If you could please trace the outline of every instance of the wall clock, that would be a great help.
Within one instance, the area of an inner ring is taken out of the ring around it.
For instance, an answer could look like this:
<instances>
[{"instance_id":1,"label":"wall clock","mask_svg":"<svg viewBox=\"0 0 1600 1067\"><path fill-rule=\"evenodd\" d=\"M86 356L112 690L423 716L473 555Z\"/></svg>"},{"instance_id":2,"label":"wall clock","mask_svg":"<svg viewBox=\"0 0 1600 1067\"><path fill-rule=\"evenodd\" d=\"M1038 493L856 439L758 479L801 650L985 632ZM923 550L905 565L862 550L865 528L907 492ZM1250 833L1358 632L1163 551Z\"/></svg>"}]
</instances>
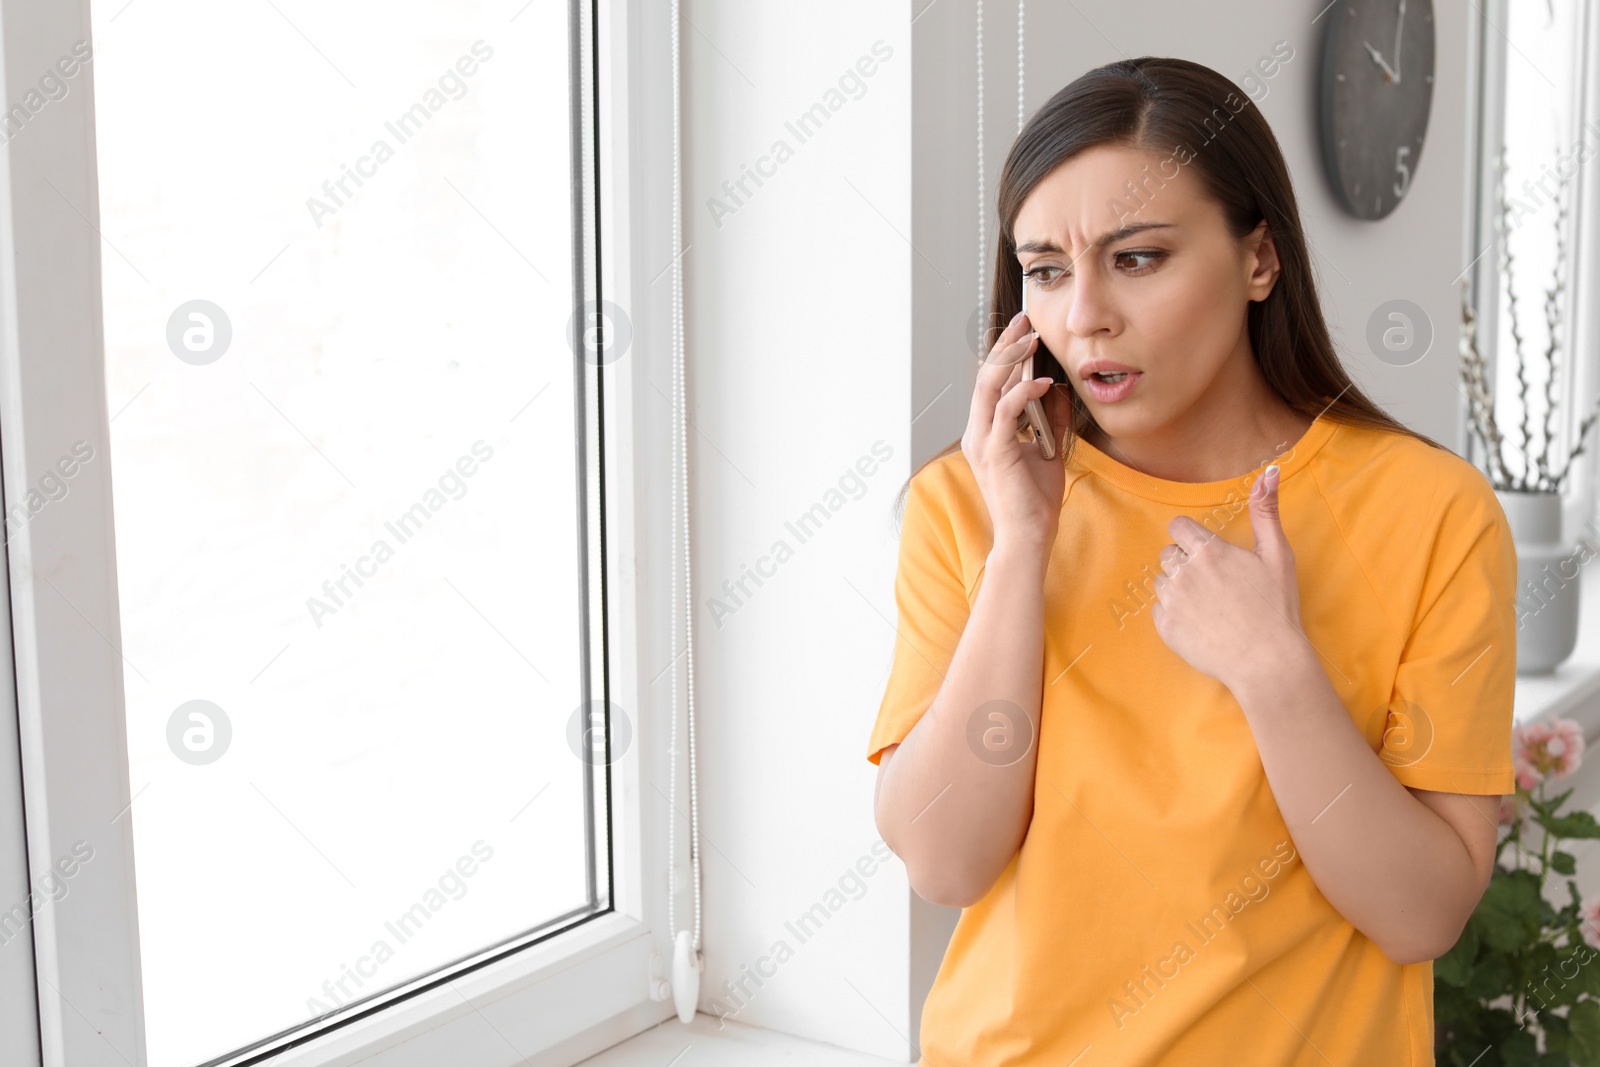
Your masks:
<instances>
[{"instance_id":1,"label":"wall clock","mask_svg":"<svg viewBox=\"0 0 1600 1067\"><path fill-rule=\"evenodd\" d=\"M1435 30L1432 0L1335 0L1324 16L1329 19L1323 46L1320 93L1320 129L1323 159L1331 182L1346 209L1359 218L1377 220L1391 213L1410 189L1420 158L1431 108L1435 60Z\"/></svg>"}]
</instances>

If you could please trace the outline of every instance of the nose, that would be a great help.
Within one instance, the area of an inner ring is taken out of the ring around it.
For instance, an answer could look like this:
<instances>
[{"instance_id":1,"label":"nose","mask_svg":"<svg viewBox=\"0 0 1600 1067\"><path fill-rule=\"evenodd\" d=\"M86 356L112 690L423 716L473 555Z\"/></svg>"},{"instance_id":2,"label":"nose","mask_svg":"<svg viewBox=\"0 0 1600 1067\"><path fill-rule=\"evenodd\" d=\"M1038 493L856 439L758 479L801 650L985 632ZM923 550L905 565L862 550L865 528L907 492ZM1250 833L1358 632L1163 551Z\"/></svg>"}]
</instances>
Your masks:
<instances>
[{"instance_id":1,"label":"nose","mask_svg":"<svg viewBox=\"0 0 1600 1067\"><path fill-rule=\"evenodd\" d=\"M1066 326L1076 336L1086 338L1109 326L1110 310L1107 290L1104 279L1100 278L1091 250L1074 268Z\"/></svg>"}]
</instances>

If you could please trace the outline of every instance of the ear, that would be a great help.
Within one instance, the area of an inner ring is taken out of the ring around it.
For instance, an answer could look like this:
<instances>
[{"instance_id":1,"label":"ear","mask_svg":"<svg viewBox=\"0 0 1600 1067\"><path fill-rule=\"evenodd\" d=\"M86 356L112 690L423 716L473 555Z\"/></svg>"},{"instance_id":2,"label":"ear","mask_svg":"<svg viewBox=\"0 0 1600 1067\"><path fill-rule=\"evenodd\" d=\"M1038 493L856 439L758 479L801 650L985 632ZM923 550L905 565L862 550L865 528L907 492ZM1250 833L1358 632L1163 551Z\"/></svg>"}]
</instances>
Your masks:
<instances>
[{"instance_id":1,"label":"ear","mask_svg":"<svg viewBox=\"0 0 1600 1067\"><path fill-rule=\"evenodd\" d=\"M1248 254L1246 259L1251 268L1246 283L1248 299L1252 301L1265 300L1272 290L1281 268L1272 234L1264 218L1246 238Z\"/></svg>"}]
</instances>

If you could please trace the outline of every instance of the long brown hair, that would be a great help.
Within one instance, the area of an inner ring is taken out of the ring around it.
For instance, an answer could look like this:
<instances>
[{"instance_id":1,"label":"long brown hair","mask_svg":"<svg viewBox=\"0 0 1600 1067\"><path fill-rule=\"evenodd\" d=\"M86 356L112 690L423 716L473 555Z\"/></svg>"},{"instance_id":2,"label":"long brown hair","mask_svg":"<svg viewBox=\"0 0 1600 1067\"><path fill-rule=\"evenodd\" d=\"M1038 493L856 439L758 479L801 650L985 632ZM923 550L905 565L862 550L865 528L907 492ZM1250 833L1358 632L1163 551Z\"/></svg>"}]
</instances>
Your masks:
<instances>
[{"instance_id":1,"label":"long brown hair","mask_svg":"<svg viewBox=\"0 0 1600 1067\"><path fill-rule=\"evenodd\" d=\"M1021 279L1013 232L1022 205L1034 188L1057 167L1085 150L1102 145L1125 146L1136 150L1186 154L1208 195L1219 203L1232 235L1242 239L1265 219L1280 263L1280 273L1269 296L1248 306L1248 331L1255 359L1268 386L1295 411L1313 417L1325 411L1331 421L1407 434L1442 450L1445 446L1401 424L1368 398L1349 378L1334 347L1321 309L1290 175L1277 140L1259 109L1228 79L1204 65L1177 58L1149 56L1114 62L1087 72L1059 91L1028 120L1006 156L997 194L999 222L989 323L1008 323L1021 308ZM1063 458L1094 419L1069 383L1072 416L1059 444ZM980 345L986 353L1002 327L990 325ZM960 448L960 437L913 472ZM894 501L897 522L910 484L909 478Z\"/></svg>"}]
</instances>

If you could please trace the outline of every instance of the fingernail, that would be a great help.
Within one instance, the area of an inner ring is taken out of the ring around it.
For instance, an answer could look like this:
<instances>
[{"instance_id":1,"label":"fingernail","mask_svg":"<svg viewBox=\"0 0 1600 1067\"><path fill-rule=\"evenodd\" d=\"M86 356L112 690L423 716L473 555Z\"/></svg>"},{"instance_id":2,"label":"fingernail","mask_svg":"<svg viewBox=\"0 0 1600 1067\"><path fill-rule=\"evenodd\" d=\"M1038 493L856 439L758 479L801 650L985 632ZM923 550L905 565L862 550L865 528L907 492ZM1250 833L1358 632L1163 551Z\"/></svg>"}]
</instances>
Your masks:
<instances>
[{"instance_id":1,"label":"fingernail","mask_svg":"<svg viewBox=\"0 0 1600 1067\"><path fill-rule=\"evenodd\" d=\"M1034 378L1034 381L1038 383L1044 383L1049 384L1053 383L1053 378L1046 376Z\"/></svg>"},{"instance_id":2,"label":"fingernail","mask_svg":"<svg viewBox=\"0 0 1600 1067\"><path fill-rule=\"evenodd\" d=\"M1273 487L1277 484L1280 472L1278 464L1272 464L1267 467L1265 473L1265 480L1269 488Z\"/></svg>"}]
</instances>

